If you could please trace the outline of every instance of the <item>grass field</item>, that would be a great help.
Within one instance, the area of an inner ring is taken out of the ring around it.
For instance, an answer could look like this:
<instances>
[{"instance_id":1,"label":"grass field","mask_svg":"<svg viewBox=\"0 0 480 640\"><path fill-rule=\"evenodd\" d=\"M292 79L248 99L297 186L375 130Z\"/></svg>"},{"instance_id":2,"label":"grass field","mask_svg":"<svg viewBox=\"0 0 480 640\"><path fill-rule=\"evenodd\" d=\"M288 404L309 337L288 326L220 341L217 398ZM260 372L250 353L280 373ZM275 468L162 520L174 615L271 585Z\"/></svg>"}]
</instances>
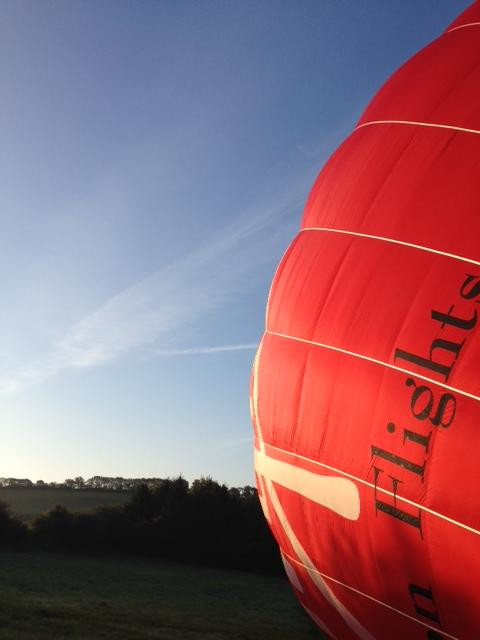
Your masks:
<instances>
[{"instance_id":1,"label":"grass field","mask_svg":"<svg viewBox=\"0 0 480 640\"><path fill-rule=\"evenodd\" d=\"M322 636L298 605L286 580L281 578L255 575L236 571L226 571L144 559L41 553L22 553L1 551L0 556L0 640L147 640L322 640Z\"/></svg>"},{"instance_id":2,"label":"grass field","mask_svg":"<svg viewBox=\"0 0 480 640\"><path fill-rule=\"evenodd\" d=\"M28 489L0 488L0 499L8 503L11 507L12 511L18 514L25 521L31 521L34 517L51 509L58 505L65 507L71 511L89 511L97 507L123 504L129 500L131 494L127 493L110 491L79 490L57 489Z\"/></svg>"}]
</instances>

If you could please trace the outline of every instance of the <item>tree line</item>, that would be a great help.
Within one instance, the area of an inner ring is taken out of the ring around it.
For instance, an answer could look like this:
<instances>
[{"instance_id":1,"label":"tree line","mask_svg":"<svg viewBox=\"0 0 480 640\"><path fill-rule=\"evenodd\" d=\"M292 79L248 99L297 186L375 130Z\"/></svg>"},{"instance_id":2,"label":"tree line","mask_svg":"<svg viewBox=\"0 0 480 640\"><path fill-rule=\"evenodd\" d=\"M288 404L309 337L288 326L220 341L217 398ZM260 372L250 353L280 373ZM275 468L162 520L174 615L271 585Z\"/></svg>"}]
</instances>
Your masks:
<instances>
[{"instance_id":1,"label":"tree line","mask_svg":"<svg viewBox=\"0 0 480 640\"><path fill-rule=\"evenodd\" d=\"M131 478L100 476L96 475L86 480L80 476L66 479L62 482L46 482L40 479L34 482L27 478L0 477L0 488L31 489L60 489L83 490L95 490L125 492L130 492L142 485L146 485L152 488L161 485L165 480L161 478Z\"/></svg>"},{"instance_id":2,"label":"tree line","mask_svg":"<svg viewBox=\"0 0 480 640\"><path fill-rule=\"evenodd\" d=\"M265 572L280 571L279 553L262 512L256 491L254 487L230 488L209 478L202 478L189 484L183 477L172 479L164 479L152 485L141 483L134 489L128 502L120 506L98 508L90 512L72 512L60 505L48 512L37 517L28 526L12 513L4 502L0 504L0 539L4 544L39 547L52 550L73 551L99 551L146 555L223 567Z\"/></svg>"}]
</instances>

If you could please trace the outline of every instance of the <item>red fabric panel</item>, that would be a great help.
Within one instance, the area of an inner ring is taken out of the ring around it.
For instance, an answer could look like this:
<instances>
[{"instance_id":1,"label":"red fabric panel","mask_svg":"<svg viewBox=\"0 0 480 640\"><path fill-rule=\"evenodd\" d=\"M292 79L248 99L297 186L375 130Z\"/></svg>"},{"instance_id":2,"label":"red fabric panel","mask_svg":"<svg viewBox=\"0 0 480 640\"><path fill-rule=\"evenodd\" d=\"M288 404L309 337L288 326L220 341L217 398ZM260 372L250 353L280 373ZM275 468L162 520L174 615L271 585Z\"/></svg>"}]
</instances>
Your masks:
<instances>
[{"instance_id":1,"label":"red fabric panel","mask_svg":"<svg viewBox=\"0 0 480 640\"><path fill-rule=\"evenodd\" d=\"M284 267L276 277L271 291L267 321L267 330L344 349L404 368L480 396L480 377L475 375L480 359L480 333L476 330L480 322L478 307L480 300L480 268L451 258L377 240L318 231L304 231L298 237L284 260ZM431 364L417 364L397 355L399 349L424 359L430 359L430 352L437 339L449 343L432 349ZM469 300L463 297L477 284L478 294ZM472 285L467 284L472 277Z\"/></svg>"},{"instance_id":2,"label":"red fabric panel","mask_svg":"<svg viewBox=\"0 0 480 640\"><path fill-rule=\"evenodd\" d=\"M303 467L324 474L330 467L373 485L375 481L373 466L377 465L401 481L398 494L474 528L480 529L480 514L477 508L478 499L474 492L465 491L465 487L480 487L480 468L477 457L472 454L471 445L477 438L480 410L479 401L457 395L455 417L447 428L437 427L432 423L443 389L429 384L434 400L431 417L416 418L412 411L413 387L405 385L408 375L387 369L373 363L309 345L302 345L274 336L265 336L260 364L263 373L259 380L259 395L258 412L263 442L282 451L292 452L307 459L300 462ZM426 465L422 476L372 454L372 446L395 453L419 466ZM428 447L405 437L405 429L428 438ZM380 485L389 488L389 482L382 475ZM396 426L392 433L386 429L391 422ZM426 405L424 397L419 400L420 408ZM290 462L294 464L299 461L290 455Z\"/></svg>"},{"instance_id":3,"label":"red fabric panel","mask_svg":"<svg viewBox=\"0 0 480 640\"><path fill-rule=\"evenodd\" d=\"M360 119L359 124L380 120L402 120L429 123L437 123L480 130L480 93L478 89L480 78L480 48L478 44L480 27L470 27L447 32L412 58L391 77L375 96Z\"/></svg>"},{"instance_id":4,"label":"red fabric panel","mask_svg":"<svg viewBox=\"0 0 480 640\"><path fill-rule=\"evenodd\" d=\"M478 192L480 180L480 136L439 129L389 124L366 127L353 133L333 155L320 173L308 199L301 227L323 227L346 230L381 236L412 243L478 260L480 256L480 234L471 232L479 226Z\"/></svg>"}]
</instances>

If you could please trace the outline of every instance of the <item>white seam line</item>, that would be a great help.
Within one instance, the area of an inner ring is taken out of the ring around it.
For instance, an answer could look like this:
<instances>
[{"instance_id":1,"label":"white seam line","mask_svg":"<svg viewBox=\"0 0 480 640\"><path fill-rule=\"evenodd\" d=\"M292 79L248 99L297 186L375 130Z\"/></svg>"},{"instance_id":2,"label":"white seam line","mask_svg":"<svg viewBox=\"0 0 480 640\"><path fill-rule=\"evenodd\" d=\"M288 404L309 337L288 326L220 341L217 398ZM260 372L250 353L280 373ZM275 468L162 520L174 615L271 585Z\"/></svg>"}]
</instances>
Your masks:
<instances>
[{"instance_id":1,"label":"white seam line","mask_svg":"<svg viewBox=\"0 0 480 640\"><path fill-rule=\"evenodd\" d=\"M480 22L471 22L473 23L468 23L454 27L446 31L445 32L445 33L449 33L453 31L467 27L476 26L480 26Z\"/></svg>"},{"instance_id":2,"label":"white seam line","mask_svg":"<svg viewBox=\"0 0 480 640\"><path fill-rule=\"evenodd\" d=\"M264 333L274 336L311 345L320 347L347 355L371 362L390 369L413 376L441 387L450 391L480 402L480 397L468 392L433 379L415 372L366 355L362 354L324 343L322 343L266 329Z\"/></svg>"},{"instance_id":3,"label":"white seam line","mask_svg":"<svg viewBox=\"0 0 480 640\"><path fill-rule=\"evenodd\" d=\"M261 441L262 445L280 453L288 455L340 474L384 494L406 503L454 525L464 529L476 535L480 535L480 531L429 508L381 487L375 486L375 484L332 466L307 457L292 451L285 450L262 440Z\"/></svg>"},{"instance_id":4,"label":"white seam line","mask_svg":"<svg viewBox=\"0 0 480 640\"><path fill-rule=\"evenodd\" d=\"M335 233L347 235L381 241L413 248L427 252L436 254L464 262L480 266L480 261L475 260L454 254L416 244L387 237L345 230L322 227L304 227L299 231L318 231Z\"/></svg>"},{"instance_id":5,"label":"white seam line","mask_svg":"<svg viewBox=\"0 0 480 640\"><path fill-rule=\"evenodd\" d=\"M451 130L456 131L476 134L480 134L480 130L465 128L457 126L433 123L428 123L416 121L396 120L376 120L363 123L355 127L353 131L356 131L360 129L371 125L382 124L394 124L411 125L424 127L431 128L435 128Z\"/></svg>"},{"instance_id":6,"label":"white seam line","mask_svg":"<svg viewBox=\"0 0 480 640\"><path fill-rule=\"evenodd\" d=\"M458 640L460 639L447 633L435 627L431 626L404 612L393 607L392 606L373 597L322 572L317 569L309 569L319 573L324 578L342 586L364 597L401 615L413 621L414 622L445 636L446 637L452 640ZM304 566L300 561L290 555L282 549L282 553L290 560L306 569L310 568Z\"/></svg>"}]
</instances>

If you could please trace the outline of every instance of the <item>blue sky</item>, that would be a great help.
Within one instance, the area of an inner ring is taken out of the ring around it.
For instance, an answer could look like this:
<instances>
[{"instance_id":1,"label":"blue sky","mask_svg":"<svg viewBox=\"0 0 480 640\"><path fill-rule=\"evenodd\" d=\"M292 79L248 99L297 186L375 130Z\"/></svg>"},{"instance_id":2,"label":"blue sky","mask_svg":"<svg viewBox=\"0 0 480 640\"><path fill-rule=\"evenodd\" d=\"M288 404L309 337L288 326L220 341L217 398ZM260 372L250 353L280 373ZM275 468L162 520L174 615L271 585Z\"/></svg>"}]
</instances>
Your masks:
<instances>
[{"instance_id":1,"label":"blue sky","mask_svg":"<svg viewBox=\"0 0 480 640\"><path fill-rule=\"evenodd\" d=\"M265 304L274 269L299 224L304 201L321 166L354 125L371 96L395 68L441 31L469 2L452 0L338 1L333 0L241 1L43 1L2 0L0 8L0 174L0 475L49 480L92 475L213 477L234 486L253 483L252 442L248 408L249 375L255 346L262 334Z\"/></svg>"}]
</instances>

